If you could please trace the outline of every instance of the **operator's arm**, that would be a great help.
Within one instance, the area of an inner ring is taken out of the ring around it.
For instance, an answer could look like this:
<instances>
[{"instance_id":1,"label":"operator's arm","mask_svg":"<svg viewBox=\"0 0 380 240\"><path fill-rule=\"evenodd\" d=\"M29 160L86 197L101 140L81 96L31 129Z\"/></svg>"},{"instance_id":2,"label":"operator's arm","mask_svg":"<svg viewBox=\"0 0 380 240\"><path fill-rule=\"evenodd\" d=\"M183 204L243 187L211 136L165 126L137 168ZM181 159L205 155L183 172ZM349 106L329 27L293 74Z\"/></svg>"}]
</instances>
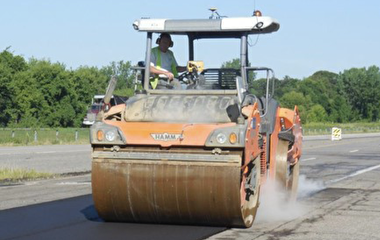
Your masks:
<instances>
[{"instance_id":1,"label":"operator's arm","mask_svg":"<svg viewBox=\"0 0 380 240\"><path fill-rule=\"evenodd\" d=\"M174 79L174 77L173 73L170 72L163 69L157 69L155 66L151 65L150 68L150 73L157 74L157 75L162 74L163 74L168 77L168 79L169 81Z\"/></svg>"}]
</instances>

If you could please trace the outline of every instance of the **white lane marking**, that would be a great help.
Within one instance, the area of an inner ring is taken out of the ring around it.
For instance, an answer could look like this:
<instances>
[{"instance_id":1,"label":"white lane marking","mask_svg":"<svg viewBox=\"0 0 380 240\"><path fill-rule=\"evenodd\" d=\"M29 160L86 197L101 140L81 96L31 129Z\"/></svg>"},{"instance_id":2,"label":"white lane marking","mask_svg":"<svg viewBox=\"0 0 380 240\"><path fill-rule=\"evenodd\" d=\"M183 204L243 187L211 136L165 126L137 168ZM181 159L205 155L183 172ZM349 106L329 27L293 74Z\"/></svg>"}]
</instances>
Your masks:
<instances>
[{"instance_id":1,"label":"white lane marking","mask_svg":"<svg viewBox=\"0 0 380 240\"><path fill-rule=\"evenodd\" d=\"M29 186L38 184L38 182L28 182L24 183L24 185Z\"/></svg>"},{"instance_id":2,"label":"white lane marking","mask_svg":"<svg viewBox=\"0 0 380 240\"><path fill-rule=\"evenodd\" d=\"M374 170L378 168L380 168L380 165L375 165L377 166L373 166L365 169L359 170L347 176L342 177L334 180L327 181L326 183L330 184L331 183L335 183L349 178L352 177L368 172Z\"/></svg>"},{"instance_id":3,"label":"white lane marking","mask_svg":"<svg viewBox=\"0 0 380 240\"><path fill-rule=\"evenodd\" d=\"M91 185L91 182L59 182L61 183L57 183L56 185Z\"/></svg>"},{"instance_id":4,"label":"white lane marking","mask_svg":"<svg viewBox=\"0 0 380 240\"><path fill-rule=\"evenodd\" d=\"M317 158L312 158L302 159L301 157L301 160L302 162L307 161L315 160Z\"/></svg>"},{"instance_id":5,"label":"white lane marking","mask_svg":"<svg viewBox=\"0 0 380 240\"><path fill-rule=\"evenodd\" d=\"M38 154L42 154L57 153L62 153L77 152L90 152L87 150L70 150L68 151L49 151L37 152L34 153Z\"/></svg>"},{"instance_id":6,"label":"white lane marking","mask_svg":"<svg viewBox=\"0 0 380 240\"><path fill-rule=\"evenodd\" d=\"M348 151L351 153L358 152L360 150L350 150L352 151Z\"/></svg>"},{"instance_id":7,"label":"white lane marking","mask_svg":"<svg viewBox=\"0 0 380 240\"><path fill-rule=\"evenodd\" d=\"M56 153L56 151L44 151L42 152L34 152L37 154L41 154L52 153Z\"/></svg>"}]
</instances>

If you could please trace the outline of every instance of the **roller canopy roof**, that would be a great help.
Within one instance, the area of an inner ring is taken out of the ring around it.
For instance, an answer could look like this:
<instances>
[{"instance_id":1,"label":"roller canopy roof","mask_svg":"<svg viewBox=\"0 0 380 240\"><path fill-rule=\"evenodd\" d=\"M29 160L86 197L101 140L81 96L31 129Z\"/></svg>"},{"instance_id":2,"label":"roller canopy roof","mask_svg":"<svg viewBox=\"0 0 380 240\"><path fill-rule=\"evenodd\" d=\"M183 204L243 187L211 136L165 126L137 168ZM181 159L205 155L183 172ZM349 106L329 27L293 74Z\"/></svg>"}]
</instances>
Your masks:
<instances>
[{"instance_id":1,"label":"roller canopy roof","mask_svg":"<svg viewBox=\"0 0 380 240\"><path fill-rule=\"evenodd\" d=\"M217 19L143 19L137 20L133 23L133 27L137 30L143 32L155 32L159 33L166 32L173 34L178 34L193 35L195 38L200 37L236 36L240 35L243 33L254 34L269 33L277 31L280 26L276 19L269 17L257 17L252 17L227 18Z\"/></svg>"}]
</instances>

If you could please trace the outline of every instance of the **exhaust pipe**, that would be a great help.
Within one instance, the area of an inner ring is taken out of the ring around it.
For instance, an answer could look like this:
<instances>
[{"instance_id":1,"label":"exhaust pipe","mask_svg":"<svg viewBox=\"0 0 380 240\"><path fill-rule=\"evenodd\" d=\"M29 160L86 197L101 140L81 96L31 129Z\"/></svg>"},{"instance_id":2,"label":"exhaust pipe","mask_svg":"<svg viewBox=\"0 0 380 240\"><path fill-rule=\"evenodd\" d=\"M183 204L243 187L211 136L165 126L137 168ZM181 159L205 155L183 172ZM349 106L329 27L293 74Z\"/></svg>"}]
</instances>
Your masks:
<instances>
[{"instance_id":1,"label":"exhaust pipe","mask_svg":"<svg viewBox=\"0 0 380 240\"><path fill-rule=\"evenodd\" d=\"M96 118L96 121L102 121L105 112L107 112L110 108L110 101L112 97L114 91L117 84L117 78L114 76L112 76L110 80L107 88L106 93L103 99L103 105L101 109Z\"/></svg>"}]
</instances>

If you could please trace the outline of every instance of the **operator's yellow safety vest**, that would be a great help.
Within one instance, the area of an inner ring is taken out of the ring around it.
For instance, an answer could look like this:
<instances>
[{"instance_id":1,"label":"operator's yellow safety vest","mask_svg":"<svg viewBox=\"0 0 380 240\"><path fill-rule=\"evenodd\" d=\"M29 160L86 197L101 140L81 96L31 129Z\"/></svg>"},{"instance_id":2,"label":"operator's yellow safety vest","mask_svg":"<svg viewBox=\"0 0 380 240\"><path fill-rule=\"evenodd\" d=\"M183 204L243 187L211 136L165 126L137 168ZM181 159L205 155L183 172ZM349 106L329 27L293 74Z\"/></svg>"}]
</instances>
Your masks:
<instances>
[{"instance_id":1,"label":"operator's yellow safety vest","mask_svg":"<svg viewBox=\"0 0 380 240\"><path fill-rule=\"evenodd\" d=\"M161 52L159 48L160 47L156 47L152 49L152 55L153 53L156 57L156 66L154 66L158 69L162 69ZM153 89L157 88L159 77L156 73L155 77L150 79L150 83ZM173 73L174 77L178 77L178 74L175 63L176 62L172 61L171 66L171 72ZM168 50L168 52L172 57L174 61L174 55L172 51Z\"/></svg>"}]
</instances>

